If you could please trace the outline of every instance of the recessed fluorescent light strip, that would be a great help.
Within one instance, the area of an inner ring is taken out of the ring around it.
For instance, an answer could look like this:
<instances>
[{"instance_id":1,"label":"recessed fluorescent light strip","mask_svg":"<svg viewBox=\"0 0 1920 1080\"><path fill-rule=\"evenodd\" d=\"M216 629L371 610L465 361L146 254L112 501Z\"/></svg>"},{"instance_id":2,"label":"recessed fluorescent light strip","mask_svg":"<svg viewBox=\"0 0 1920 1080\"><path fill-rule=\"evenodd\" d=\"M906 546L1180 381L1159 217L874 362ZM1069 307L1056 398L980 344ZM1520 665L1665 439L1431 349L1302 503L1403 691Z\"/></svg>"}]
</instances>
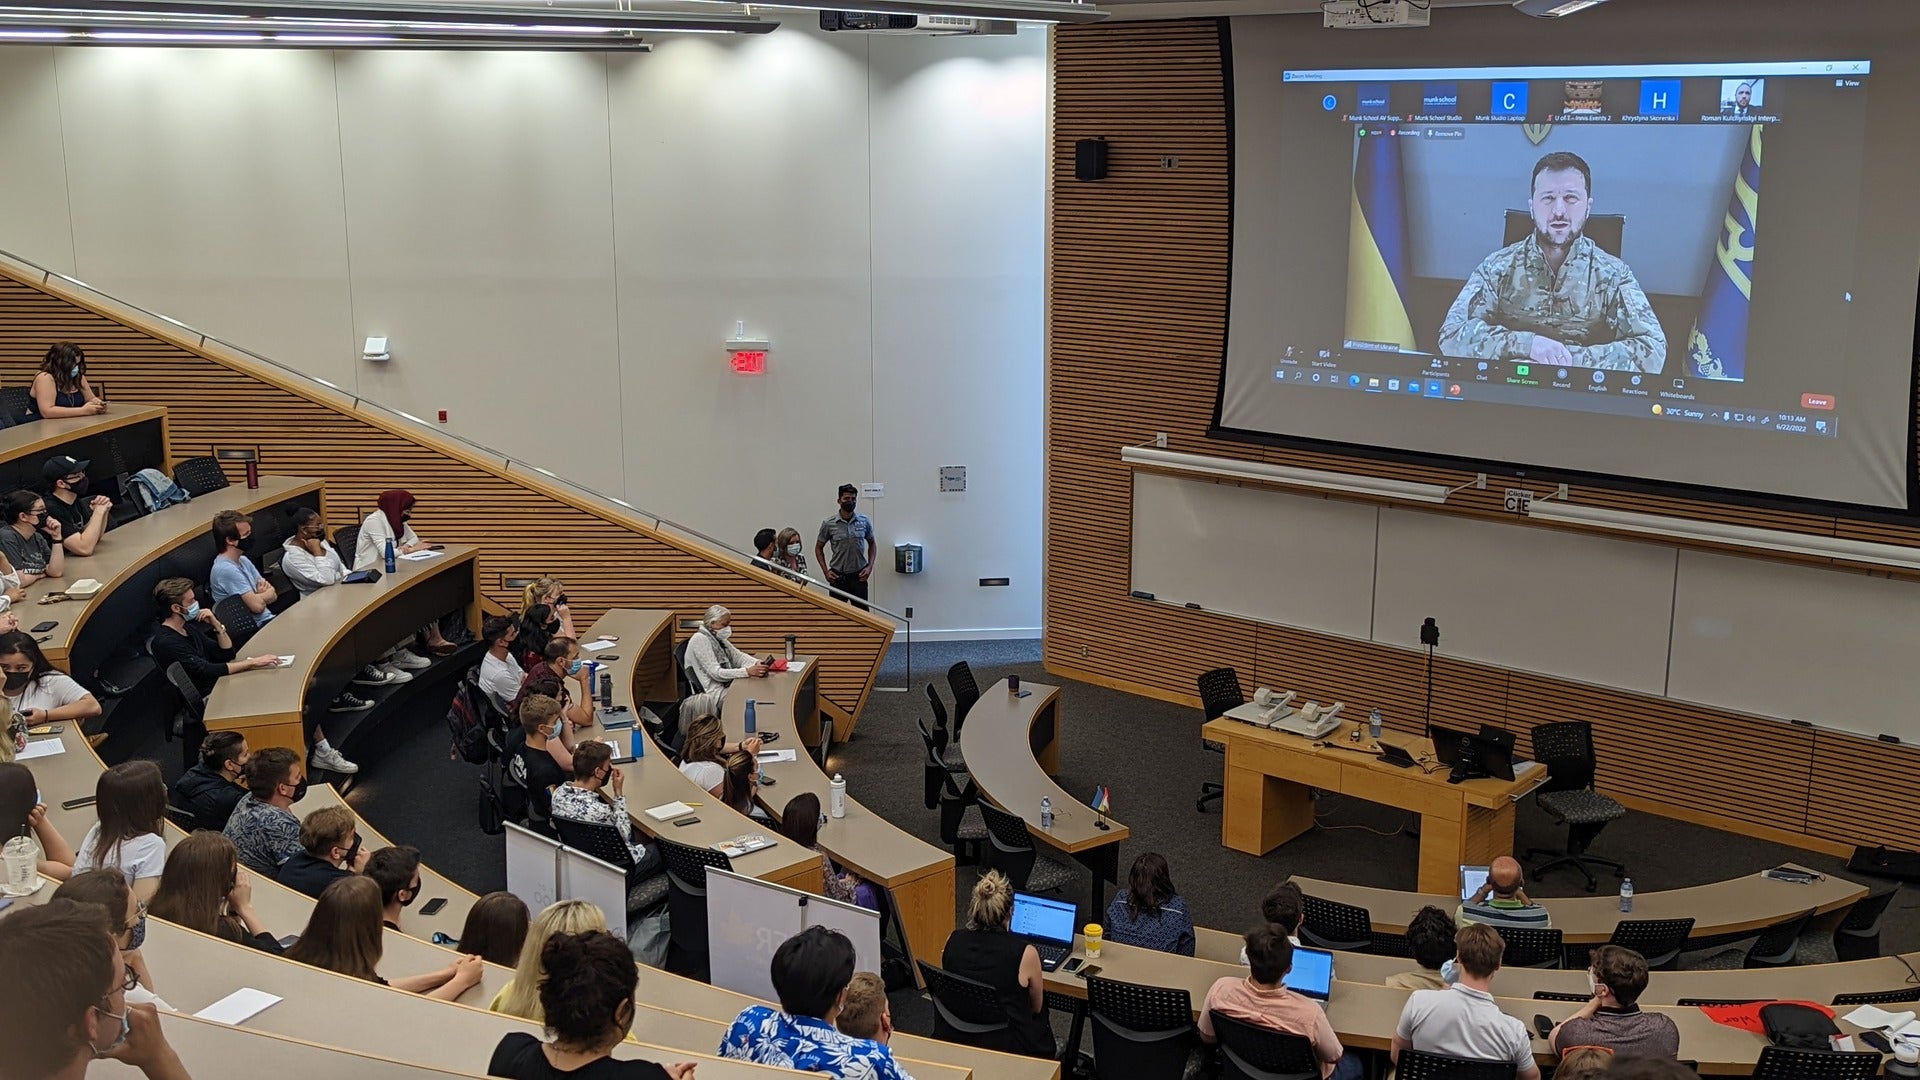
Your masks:
<instances>
[{"instance_id":1,"label":"recessed fluorescent light strip","mask_svg":"<svg viewBox=\"0 0 1920 1080\"><path fill-rule=\"evenodd\" d=\"M1184 472L1300 487L1411 502L1441 504L1446 502L1449 490L1444 486L1360 475L1306 469L1175 452L1151 447L1124 447L1122 451L1122 461Z\"/></svg>"},{"instance_id":2,"label":"recessed fluorescent light strip","mask_svg":"<svg viewBox=\"0 0 1920 1080\"><path fill-rule=\"evenodd\" d=\"M331 35L336 43L408 45L418 41L439 41L461 46L510 48L542 43L561 50L644 48L637 35L679 33L766 33L779 23L750 15L691 16L681 13L536 7L374 3L357 4L312 0L284 4L225 0L46 0L31 4L0 4L0 34L54 29L76 42L219 44L326 44L324 40L293 41L292 34ZM143 39L132 34L173 32L172 38Z\"/></svg>"},{"instance_id":3,"label":"recessed fluorescent light strip","mask_svg":"<svg viewBox=\"0 0 1920 1080\"><path fill-rule=\"evenodd\" d=\"M749 3L748 7L816 11L823 7L875 14L928 15L1037 23L1093 23L1107 19L1110 13L1098 7L1069 0L944 0L888 0L880 5L864 2L847 7L840 7L832 4L791 2ZM697 0L697 2L730 2L730 0Z\"/></svg>"},{"instance_id":4,"label":"recessed fluorescent light strip","mask_svg":"<svg viewBox=\"0 0 1920 1080\"><path fill-rule=\"evenodd\" d=\"M1529 516L1535 520L1593 526L1640 534L1661 539L1700 542L1826 558L1920 571L1920 548L1877 543L1648 514L1536 500L1530 505Z\"/></svg>"}]
</instances>

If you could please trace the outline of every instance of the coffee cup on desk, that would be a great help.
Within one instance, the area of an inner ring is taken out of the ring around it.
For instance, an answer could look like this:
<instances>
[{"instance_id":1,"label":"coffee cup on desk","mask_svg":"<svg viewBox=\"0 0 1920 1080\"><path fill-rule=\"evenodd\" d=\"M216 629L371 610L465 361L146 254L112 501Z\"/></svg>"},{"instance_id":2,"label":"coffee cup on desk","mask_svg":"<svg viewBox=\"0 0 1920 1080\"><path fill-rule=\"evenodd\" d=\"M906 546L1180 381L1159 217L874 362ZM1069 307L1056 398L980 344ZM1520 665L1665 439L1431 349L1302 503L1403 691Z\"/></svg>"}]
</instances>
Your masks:
<instances>
[{"instance_id":1,"label":"coffee cup on desk","mask_svg":"<svg viewBox=\"0 0 1920 1080\"><path fill-rule=\"evenodd\" d=\"M1018 674L1013 674L1008 677L1009 692L1017 694L1020 688L1020 680Z\"/></svg>"}]
</instances>

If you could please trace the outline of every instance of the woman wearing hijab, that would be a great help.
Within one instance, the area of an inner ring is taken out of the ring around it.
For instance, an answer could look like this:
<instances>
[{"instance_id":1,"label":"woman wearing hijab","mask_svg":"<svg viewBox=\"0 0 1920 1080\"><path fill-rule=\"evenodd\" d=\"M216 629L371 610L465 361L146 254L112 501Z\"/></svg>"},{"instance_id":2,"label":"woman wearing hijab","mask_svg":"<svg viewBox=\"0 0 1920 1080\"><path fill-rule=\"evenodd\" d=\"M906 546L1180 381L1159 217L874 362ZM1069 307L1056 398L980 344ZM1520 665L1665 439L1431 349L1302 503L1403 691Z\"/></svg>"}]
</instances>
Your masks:
<instances>
[{"instance_id":1,"label":"woman wearing hijab","mask_svg":"<svg viewBox=\"0 0 1920 1080\"><path fill-rule=\"evenodd\" d=\"M359 536L354 563L355 570L383 569L387 542L393 543L396 556L424 550L430 546L418 537L408 524L416 499L409 491L391 488L378 497L376 510L365 518ZM449 655L457 648L446 639L437 623L429 623L423 630L428 648L437 655ZM395 662L416 669L426 666L425 662L407 663L407 659L419 660L404 649L395 652Z\"/></svg>"}]
</instances>

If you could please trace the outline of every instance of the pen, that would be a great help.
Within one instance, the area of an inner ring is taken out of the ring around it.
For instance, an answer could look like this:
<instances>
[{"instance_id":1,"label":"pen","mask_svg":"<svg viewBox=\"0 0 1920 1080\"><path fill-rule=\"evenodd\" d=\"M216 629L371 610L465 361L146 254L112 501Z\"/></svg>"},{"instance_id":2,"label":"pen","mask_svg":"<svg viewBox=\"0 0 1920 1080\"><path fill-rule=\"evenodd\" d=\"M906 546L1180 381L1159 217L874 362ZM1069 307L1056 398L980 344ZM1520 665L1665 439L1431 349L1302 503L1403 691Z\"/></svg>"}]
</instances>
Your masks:
<instances>
[{"instance_id":1,"label":"pen","mask_svg":"<svg viewBox=\"0 0 1920 1080\"><path fill-rule=\"evenodd\" d=\"M690 802L683 804L692 807L700 807L704 805L702 802Z\"/></svg>"}]
</instances>

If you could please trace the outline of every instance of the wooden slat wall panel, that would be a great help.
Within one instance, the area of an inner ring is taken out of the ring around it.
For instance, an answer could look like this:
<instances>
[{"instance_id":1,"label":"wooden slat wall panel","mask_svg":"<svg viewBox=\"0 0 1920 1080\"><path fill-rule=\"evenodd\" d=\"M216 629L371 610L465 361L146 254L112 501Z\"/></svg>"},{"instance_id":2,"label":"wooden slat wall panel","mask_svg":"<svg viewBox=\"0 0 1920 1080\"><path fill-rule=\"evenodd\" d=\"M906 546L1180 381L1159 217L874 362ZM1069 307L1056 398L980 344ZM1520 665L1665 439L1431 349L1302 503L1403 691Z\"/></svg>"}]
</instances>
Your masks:
<instances>
[{"instance_id":1,"label":"wooden slat wall panel","mask_svg":"<svg viewBox=\"0 0 1920 1080\"><path fill-rule=\"evenodd\" d=\"M667 608L693 618L714 602L732 607L742 640L772 651L781 634L796 633L802 650L822 655L821 692L826 704L847 715L858 715L892 635L891 623L706 554L700 549L665 537L615 506L588 506L535 475L507 474L501 462L467 460L464 451L369 412L355 412L348 397L332 403L252 361L208 355L128 313L90 310L94 301L0 276L0 385L26 385L51 340L73 339L86 349L92 378L106 382L111 399L167 406L172 450L177 458L209 454L214 447L258 447L264 471L323 478L329 525L355 524L374 508L379 491L405 486L420 500L414 525L425 539L481 545L480 581L488 599L518 609L518 595L500 584L504 579L552 574L566 581L578 624L583 627L611 607Z\"/></svg>"},{"instance_id":2,"label":"wooden slat wall panel","mask_svg":"<svg viewBox=\"0 0 1920 1080\"><path fill-rule=\"evenodd\" d=\"M1425 658L1402 650L1131 599L1125 537L1131 517L1132 472L1119 461L1119 449L1167 431L1174 450L1457 486L1471 477L1454 470L1206 439L1224 339L1229 265L1229 152L1218 25L1211 19L1056 28L1052 41L1054 93L1049 213L1046 663L1053 671L1197 705L1194 678L1204 669L1232 663L1247 685L1283 685L1315 698L1383 708L1391 729L1419 731L1425 694ZM1491 722L1517 732L1524 750L1535 724L1576 717L1594 722L1602 759L1601 784L1636 804L1708 823L1834 848L1865 841L1920 845L1920 751L1697 706L1440 657L1434 662L1433 719L1461 727ZM1910 545L1920 544L1916 528L1581 487L1572 493L1581 504ZM1094 183L1075 181L1073 142L1090 136L1110 139L1110 178ZM1506 518L1498 489L1454 495L1443 512ZM1303 572L1276 558L1275 573ZM1179 157L1177 169L1162 168L1162 156Z\"/></svg>"}]
</instances>

